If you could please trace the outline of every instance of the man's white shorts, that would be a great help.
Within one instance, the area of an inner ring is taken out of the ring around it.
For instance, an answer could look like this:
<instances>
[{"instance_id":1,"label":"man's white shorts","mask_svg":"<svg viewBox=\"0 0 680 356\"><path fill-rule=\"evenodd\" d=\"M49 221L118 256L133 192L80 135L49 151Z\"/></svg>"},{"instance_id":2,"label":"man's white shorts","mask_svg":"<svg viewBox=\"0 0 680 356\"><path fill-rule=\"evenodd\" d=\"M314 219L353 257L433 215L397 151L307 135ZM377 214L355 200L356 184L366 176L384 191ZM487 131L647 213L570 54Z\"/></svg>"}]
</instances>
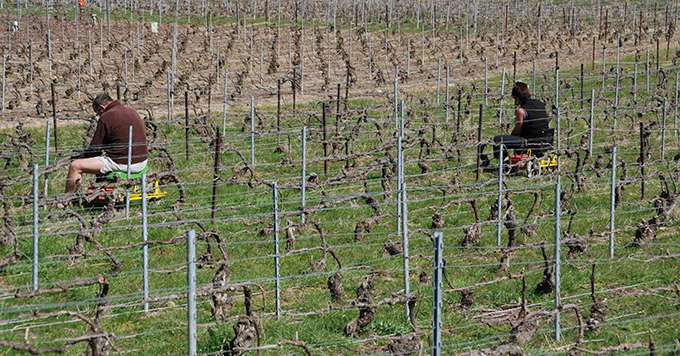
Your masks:
<instances>
[{"instance_id":1,"label":"man's white shorts","mask_svg":"<svg viewBox=\"0 0 680 356\"><path fill-rule=\"evenodd\" d=\"M101 173L104 174L114 171L118 171L127 172L128 166L124 164L120 164L113 161L110 157L104 156L99 156L94 158L98 159L102 164ZM130 173L137 173L143 170L147 165L147 160L141 161L143 162L135 163L130 165Z\"/></svg>"}]
</instances>

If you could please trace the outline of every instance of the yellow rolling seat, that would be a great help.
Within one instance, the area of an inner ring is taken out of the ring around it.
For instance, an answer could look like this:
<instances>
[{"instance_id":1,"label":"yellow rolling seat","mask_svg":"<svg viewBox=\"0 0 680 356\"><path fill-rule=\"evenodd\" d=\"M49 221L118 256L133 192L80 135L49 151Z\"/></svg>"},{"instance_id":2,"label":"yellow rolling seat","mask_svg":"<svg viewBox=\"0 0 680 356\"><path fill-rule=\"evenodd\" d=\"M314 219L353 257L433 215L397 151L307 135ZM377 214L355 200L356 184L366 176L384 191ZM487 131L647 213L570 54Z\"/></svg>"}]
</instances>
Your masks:
<instances>
[{"instance_id":1,"label":"yellow rolling seat","mask_svg":"<svg viewBox=\"0 0 680 356\"><path fill-rule=\"evenodd\" d=\"M167 192L162 191L160 188L158 179L156 177L153 184L153 190L146 193L147 201L159 200L167 195ZM105 179L111 182L115 182L119 180L127 180L128 176L126 171L113 171L106 174ZM135 185L132 189L130 196L130 201L133 202L142 200L142 193L140 185ZM130 180L141 180L143 175L148 174L151 168L147 165L142 171L130 174Z\"/></svg>"}]
</instances>

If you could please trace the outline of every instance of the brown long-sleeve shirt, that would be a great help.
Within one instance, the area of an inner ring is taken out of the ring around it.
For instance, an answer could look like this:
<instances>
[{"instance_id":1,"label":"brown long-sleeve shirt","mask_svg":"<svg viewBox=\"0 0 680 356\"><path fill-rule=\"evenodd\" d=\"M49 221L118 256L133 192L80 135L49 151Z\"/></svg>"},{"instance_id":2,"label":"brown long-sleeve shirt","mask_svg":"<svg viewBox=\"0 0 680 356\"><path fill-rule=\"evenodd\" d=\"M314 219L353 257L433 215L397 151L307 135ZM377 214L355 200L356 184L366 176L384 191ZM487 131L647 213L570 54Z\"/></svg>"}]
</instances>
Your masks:
<instances>
[{"instance_id":1,"label":"brown long-sleeve shirt","mask_svg":"<svg viewBox=\"0 0 680 356\"><path fill-rule=\"evenodd\" d=\"M146 139L145 126L143 121L134 109L125 106L116 101L112 101L100 116L94 135L84 157L91 157L101 155L103 152L115 162L121 164L127 164L128 154L129 127L132 126L132 152L131 163L138 163L147 159L148 152L146 144Z\"/></svg>"}]
</instances>

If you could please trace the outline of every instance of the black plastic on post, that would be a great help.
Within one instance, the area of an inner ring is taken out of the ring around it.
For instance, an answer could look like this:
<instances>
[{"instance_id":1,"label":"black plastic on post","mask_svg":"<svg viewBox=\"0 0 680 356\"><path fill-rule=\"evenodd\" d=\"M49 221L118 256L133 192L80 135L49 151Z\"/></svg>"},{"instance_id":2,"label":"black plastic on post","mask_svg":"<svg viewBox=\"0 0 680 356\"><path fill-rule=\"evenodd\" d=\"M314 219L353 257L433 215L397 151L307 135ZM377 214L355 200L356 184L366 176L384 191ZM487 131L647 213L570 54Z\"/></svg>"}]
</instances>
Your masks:
<instances>
[{"instance_id":1,"label":"black plastic on post","mask_svg":"<svg viewBox=\"0 0 680 356\"><path fill-rule=\"evenodd\" d=\"M659 39L657 36L656 41L656 67L657 77L658 75L660 66L660 62L659 43Z\"/></svg>"},{"instance_id":2,"label":"black plastic on post","mask_svg":"<svg viewBox=\"0 0 680 356\"><path fill-rule=\"evenodd\" d=\"M339 82L337 85L336 110L336 124L335 126L336 136L339 131L339 125L341 116L340 111L340 105L341 89L341 85Z\"/></svg>"},{"instance_id":3,"label":"black plastic on post","mask_svg":"<svg viewBox=\"0 0 680 356\"><path fill-rule=\"evenodd\" d=\"M328 175L328 167L327 156L328 152L327 139L327 124L326 126L327 116L326 114L327 110L327 104L322 102L322 123L321 121L322 127L323 155L324 155L323 159L323 163L324 175Z\"/></svg>"},{"instance_id":4,"label":"black plastic on post","mask_svg":"<svg viewBox=\"0 0 680 356\"><path fill-rule=\"evenodd\" d=\"M50 88L51 86L51 102L52 108L53 130L54 138L55 156L59 155L58 154L58 147L59 149L58 140L58 129L56 111L56 105L55 88L54 83L51 83Z\"/></svg>"},{"instance_id":5,"label":"black plastic on post","mask_svg":"<svg viewBox=\"0 0 680 356\"><path fill-rule=\"evenodd\" d=\"M220 160L221 140L221 136L219 130L215 130L215 139L214 162L214 172L212 188L211 211L211 224L215 224L216 213L217 197L217 191L219 175L220 167Z\"/></svg>"},{"instance_id":6,"label":"black plastic on post","mask_svg":"<svg viewBox=\"0 0 680 356\"><path fill-rule=\"evenodd\" d=\"M513 53L513 84L516 80L516 76L517 58L517 53L515 50Z\"/></svg>"},{"instance_id":7,"label":"black plastic on post","mask_svg":"<svg viewBox=\"0 0 680 356\"><path fill-rule=\"evenodd\" d=\"M292 92L293 102L293 109L295 112L296 108L296 83L297 81L296 76L297 72L296 68L293 68L293 77L291 81Z\"/></svg>"},{"instance_id":8,"label":"black plastic on post","mask_svg":"<svg viewBox=\"0 0 680 356\"><path fill-rule=\"evenodd\" d=\"M186 90L184 94L185 114L185 158L188 162L189 158L189 112L188 97L188 93Z\"/></svg>"},{"instance_id":9,"label":"black plastic on post","mask_svg":"<svg viewBox=\"0 0 680 356\"><path fill-rule=\"evenodd\" d=\"M640 157L639 155L640 171L641 177L640 182L641 196L640 200L644 200L645 194L645 154L644 131L644 126L643 122L639 122L640 140Z\"/></svg>"},{"instance_id":10,"label":"black plastic on post","mask_svg":"<svg viewBox=\"0 0 680 356\"><path fill-rule=\"evenodd\" d=\"M460 167L461 157L461 153L459 144L460 126L461 115L462 97L462 92L460 88L458 91L457 100L456 127L454 134L454 138L453 139L455 143L457 158L457 167Z\"/></svg>"},{"instance_id":11,"label":"black plastic on post","mask_svg":"<svg viewBox=\"0 0 680 356\"><path fill-rule=\"evenodd\" d=\"M459 141L460 122L461 118L462 100L462 94L461 89L458 90L457 98L457 102L456 123L456 131L454 134L454 140L457 145Z\"/></svg>"},{"instance_id":12,"label":"black plastic on post","mask_svg":"<svg viewBox=\"0 0 680 356\"><path fill-rule=\"evenodd\" d=\"M479 104L479 114L477 134L477 148L476 171L476 176L475 181L479 181L480 172L481 156L482 150L481 139L482 131L483 109L483 104Z\"/></svg>"},{"instance_id":13,"label":"black plastic on post","mask_svg":"<svg viewBox=\"0 0 680 356\"><path fill-rule=\"evenodd\" d=\"M349 93L350 79L350 72L348 67L346 73L345 93L344 104L345 110L347 110L348 104Z\"/></svg>"},{"instance_id":14,"label":"black plastic on post","mask_svg":"<svg viewBox=\"0 0 680 356\"><path fill-rule=\"evenodd\" d=\"M595 37L593 37L592 42L592 52L591 67L591 71L595 69L595 51L596 41Z\"/></svg>"},{"instance_id":15,"label":"black plastic on post","mask_svg":"<svg viewBox=\"0 0 680 356\"><path fill-rule=\"evenodd\" d=\"M211 112L212 92L212 84L213 80L212 79L212 75L210 75L208 82L208 101L207 112L207 116L206 118L208 122L210 122Z\"/></svg>"},{"instance_id":16,"label":"black plastic on post","mask_svg":"<svg viewBox=\"0 0 680 356\"><path fill-rule=\"evenodd\" d=\"M583 109L584 101L584 65L585 64L581 63L580 68L580 108Z\"/></svg>"}]
</instances>

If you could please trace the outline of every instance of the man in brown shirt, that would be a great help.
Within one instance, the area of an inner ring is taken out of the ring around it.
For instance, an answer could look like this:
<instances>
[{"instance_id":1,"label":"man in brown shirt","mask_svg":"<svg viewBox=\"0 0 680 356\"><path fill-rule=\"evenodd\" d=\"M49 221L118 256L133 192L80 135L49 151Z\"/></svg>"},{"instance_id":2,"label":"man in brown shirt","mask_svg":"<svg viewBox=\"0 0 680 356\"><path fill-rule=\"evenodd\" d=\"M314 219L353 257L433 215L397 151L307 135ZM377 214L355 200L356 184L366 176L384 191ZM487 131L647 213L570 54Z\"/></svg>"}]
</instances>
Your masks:
<instances>
[{"instance_id":1,"label":"man in brown shirt","mask_svg":"<svg viewBox=\"0 0 680 356\"><path fill-rule=\"evenodd\" d=\"M92 104L93 109L99 118L95 133L89 145L79 158L70 163L66 186L66 192L74 192L80 182L83 173L94 174L104 174L114 171L128 171L129 131L132 127L132 141L130 165L130 173L136 173L142 171L146 166L148 153L146 145L145 124L134 109L127 107L112 99L108 94L104 93L95 97Z\"/></svg>"}]
</instances>

